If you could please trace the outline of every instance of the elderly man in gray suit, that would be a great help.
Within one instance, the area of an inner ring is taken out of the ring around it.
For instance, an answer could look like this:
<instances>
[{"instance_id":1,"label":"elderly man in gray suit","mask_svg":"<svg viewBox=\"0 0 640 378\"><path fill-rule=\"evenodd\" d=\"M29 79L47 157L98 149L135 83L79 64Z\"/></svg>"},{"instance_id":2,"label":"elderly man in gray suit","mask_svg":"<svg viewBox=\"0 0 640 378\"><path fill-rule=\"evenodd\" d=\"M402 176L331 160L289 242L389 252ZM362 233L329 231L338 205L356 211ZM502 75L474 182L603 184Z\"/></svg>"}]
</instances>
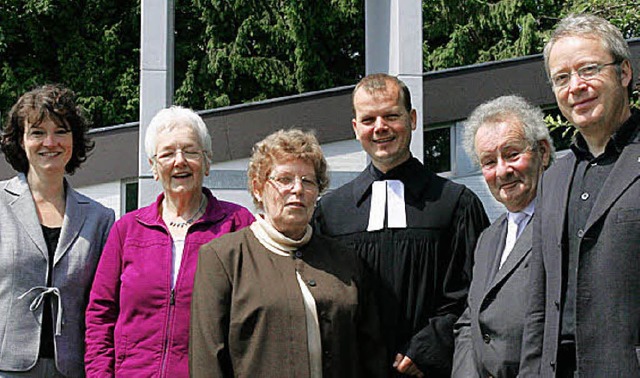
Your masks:
<instances>
[{"instance_id":1,"label":"elderly man in gray suit","mask_svg":"<svg viewBox=\"0 0 640 378\"><path fill-rule=\"evenodd\" d=\"M525 310L524 300L529 273L528 268L531 248L532 232L531 220L534 216L537 185L540 177L554 157L554 147L540 109L517 96L503 96L483 104L474 110L465 125L465 148L470 157L481 166L483 176L493 196L507 208L507 213L501 216L483 232L476 246L472 280L468 298L468 306L454 327L455 345L453 376L462 378L477 377L514 377L518 374Z\"/></svg>"},{"instance_id":2,"label":"elderly man in gray suit","mask_svg":"<svg viewBox=\"0 0 640 378\"><path fill-rule=\"evenodd\" d=\"M629 109L633 77L630 50L620 31L606 20L592 15L570 15L558 24L544 50L545 64L560 111L578 131L570 152L545 173L539 188L530 273L532 290L523 339L521 376L552 377L640 377L640 112Z\"/></svg>"}]
</instances>

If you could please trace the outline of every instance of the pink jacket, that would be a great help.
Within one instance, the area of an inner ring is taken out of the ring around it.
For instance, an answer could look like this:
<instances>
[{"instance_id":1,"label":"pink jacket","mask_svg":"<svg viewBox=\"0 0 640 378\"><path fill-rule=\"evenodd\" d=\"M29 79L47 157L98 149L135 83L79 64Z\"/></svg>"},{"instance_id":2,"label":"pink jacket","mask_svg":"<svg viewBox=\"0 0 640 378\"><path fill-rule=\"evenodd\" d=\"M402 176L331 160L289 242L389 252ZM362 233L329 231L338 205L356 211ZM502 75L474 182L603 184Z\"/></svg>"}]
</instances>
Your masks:
<instances>
[{"instance_id":1,"label":"pink jacket","mask_svg":"<svg viewBox=\"0 0 640 378\"><path fill-rule=\"evenodd\" d=\"M115 223L109 235L97 268L86 313L86 351L85 358L87 377L188 377L188 349L191 297L198 252L200 246L223 234L244 228L253 222L254 217L245 207L217 200L208 189L202 189L209 201L205 214L191 226L186 237L181 265L174 289L171 289L172 241L166 225L159 216L158 207L165 195L160 194L154 204L125 215Z\"/></svg>"}]
</instances>

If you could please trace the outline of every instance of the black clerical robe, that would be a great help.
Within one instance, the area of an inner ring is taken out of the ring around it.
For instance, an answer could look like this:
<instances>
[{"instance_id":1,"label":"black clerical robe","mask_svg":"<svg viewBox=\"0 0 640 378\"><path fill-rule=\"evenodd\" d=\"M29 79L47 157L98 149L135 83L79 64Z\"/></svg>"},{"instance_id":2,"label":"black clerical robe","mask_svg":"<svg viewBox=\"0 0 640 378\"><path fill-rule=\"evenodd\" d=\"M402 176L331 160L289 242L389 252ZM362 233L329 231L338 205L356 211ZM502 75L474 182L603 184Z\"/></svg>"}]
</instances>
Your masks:
<instances>
[{"instance_id":1,"label":"black clerical robe","mask_svg":"<svg viewBox=\"0 0 640 378\"><path fill-rule=\"evenodd\" d=\"M411 159L383 175L371 164L354 180L322 197L317 206L313 222L315 231L342 241L354 248L372 271L384 335L390 356L388 364L390 368L396 353L407 355L429 377L450 377L454 344L453 325L464 309L471 276L473 253L478 236L490 224L481 202L474 193L464 186L438 176L429 171L415 158ZM372 182L385 179L401 180L405 188L405 206L407 227L390 229L386 225L382 230L368 232Z\"/></svg>"}]
</instances>

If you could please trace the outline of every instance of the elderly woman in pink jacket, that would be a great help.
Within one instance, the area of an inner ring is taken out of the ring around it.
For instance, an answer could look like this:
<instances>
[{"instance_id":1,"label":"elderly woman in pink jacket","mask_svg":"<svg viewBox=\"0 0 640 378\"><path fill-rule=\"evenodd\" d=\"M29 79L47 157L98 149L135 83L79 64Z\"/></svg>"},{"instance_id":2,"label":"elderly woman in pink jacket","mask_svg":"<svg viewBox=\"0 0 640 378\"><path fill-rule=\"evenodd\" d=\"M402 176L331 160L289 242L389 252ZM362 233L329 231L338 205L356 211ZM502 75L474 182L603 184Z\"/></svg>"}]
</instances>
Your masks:
<instances>
[{"instance_id":1,"label":"elderly woman in pink jacket","mask_svg":"<svg viewBox=\"0 0 640 378\"><path fill-rule=\"evenodd\" d=\"M188 347L191 295L199 246L223 234L244 228L253 222L254 217L248 210L238 205L218 200L202 185L204 176L209 174L211 154L211 140L203 120L191 110L175 106L161 111L151 120L145 139L145 146L154 177L162 184L163 190L155 202L149 206L127 214L115 223L111 231L98 266L86 315L86 349L85 360L87 376L158 377L188 377Z\"/></svg>"}]
</instances>

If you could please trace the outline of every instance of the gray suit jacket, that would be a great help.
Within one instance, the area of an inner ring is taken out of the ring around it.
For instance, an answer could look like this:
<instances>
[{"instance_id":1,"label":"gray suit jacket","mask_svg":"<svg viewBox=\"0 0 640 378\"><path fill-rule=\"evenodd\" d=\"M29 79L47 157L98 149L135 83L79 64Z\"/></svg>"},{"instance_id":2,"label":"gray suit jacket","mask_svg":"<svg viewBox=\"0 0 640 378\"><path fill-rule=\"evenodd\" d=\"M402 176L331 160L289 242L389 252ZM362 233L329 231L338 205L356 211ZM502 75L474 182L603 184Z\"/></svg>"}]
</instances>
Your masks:
<instances>
[{"instance_id":1,"label":"gray suit jacket","mask_svg":"<svg viewBox=\"0 0 640 378\"><path fill-rule=\"evenodd\" d=\"M580 246L576 300L576 330L577 366L580 377L640 377L640 136L636 135L631 144L627 145L603 185L587 221ZM521 366L521 374L526 377L533 376L551 377L555 376L560 331L563 272L562 258L565 240L566 209L570 186L575 167L576 156L572 153L558 160L543 176L538 194L531 263L531 290L524 335Z\"/></svg>"},{"instance_id":2,"label":"gray suit jacket","mask_svg":"<svg viewBox=\"0 0 640 378\"><path fill-rule=\"evenodd\" d=\"M47 283L48 252L31 193L24 175L20 174L15 178L0 183L0 315L0 371L25 371L34 366L38 357L43 307L37 300ZM113 211L78 193L66 183L66 208L59 241L55 253L52 282L52 287L59 289L59 296L50 292L53 316L61 321L60 335L55 336L57 370L68 376L77 377L84 376L84 313L97 263L115 216ZM58 301L61 301L62 315L58 310Z\"/></svg>"},{"instance_id":3,"label":"gray suit jacket","mask_svg":"<svg viewBox=\"0 0 640 378\"><path fill-rule=\"evenodd\" d=\"M466 378L475 377L515 377L518 373L525 309L524 299L528 282L532 232L531 221L525 228L502 267L497 271L505 243L508 217L504 214L483 232L476 246L472 282L469 292L467 308L454 327L455 341L455 348L452 377Z\"/></svg>"}]
</instances>

